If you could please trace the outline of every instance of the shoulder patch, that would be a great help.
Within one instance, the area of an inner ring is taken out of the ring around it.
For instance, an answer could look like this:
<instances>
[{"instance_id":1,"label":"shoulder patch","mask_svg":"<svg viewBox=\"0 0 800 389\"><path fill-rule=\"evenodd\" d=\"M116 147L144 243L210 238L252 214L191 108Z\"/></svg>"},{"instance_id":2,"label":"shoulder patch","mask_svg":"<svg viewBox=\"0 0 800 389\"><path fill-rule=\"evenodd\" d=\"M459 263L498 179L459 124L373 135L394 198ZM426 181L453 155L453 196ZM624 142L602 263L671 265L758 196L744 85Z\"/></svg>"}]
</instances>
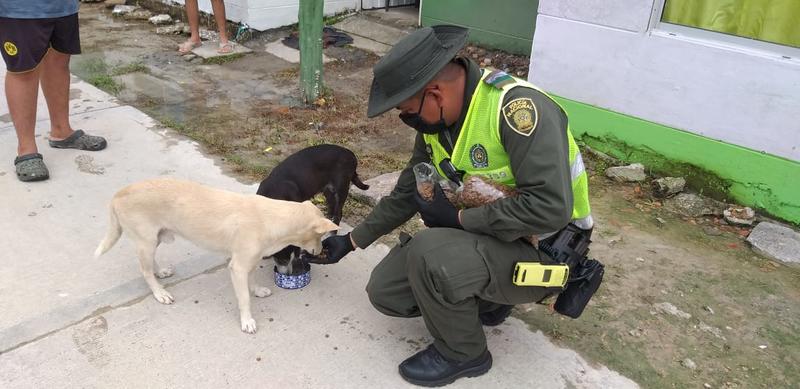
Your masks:
<instances>
[{"instance_id":1,"label":"shoulder patch","mask_svg":"<svg viewBox=\"0 0 800 389\"><path fill-rule=\"evenodd\" d=\"M515 83L516 81L513 77L506 73L502 71L498 70L494 70L488 75L484 78L484 82L495 87L496 88L501 89L507 85Z\"/></svg>"},{"instance_id":2,"label":"shoulder patch","mask_svg":"<svg viewBox=\"0 0 800 389\"><path fill-rule=\"evenodd\" d=\"M531 98L517 98L507 103L502 109L503 116L506 122L512 130L523 136L530 136L536 128L538 121L538 111Z\"/></svg>"}]
</instances>

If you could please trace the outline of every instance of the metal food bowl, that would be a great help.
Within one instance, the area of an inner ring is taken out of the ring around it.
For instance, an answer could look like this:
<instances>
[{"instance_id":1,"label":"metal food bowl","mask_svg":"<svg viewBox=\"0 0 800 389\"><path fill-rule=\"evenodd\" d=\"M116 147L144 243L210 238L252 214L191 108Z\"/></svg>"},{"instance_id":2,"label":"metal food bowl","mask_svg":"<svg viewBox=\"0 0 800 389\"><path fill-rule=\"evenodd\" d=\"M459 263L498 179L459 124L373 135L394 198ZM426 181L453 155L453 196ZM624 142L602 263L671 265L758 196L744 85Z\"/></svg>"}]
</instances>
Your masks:
<instances>
[{"instance_id":1,"label":"metal food bowl","mask_svg":"<svg viewBox=\"0 0 800 389\"><path fill-rule=\"evenodd\" d=\"M277 286L284 289L298 289L307 286L311 280L310 265L306 264L304 272L297 274L283 274L277 271L277 266L274 267L274 281Z\"/></svg>"}]
</instances>

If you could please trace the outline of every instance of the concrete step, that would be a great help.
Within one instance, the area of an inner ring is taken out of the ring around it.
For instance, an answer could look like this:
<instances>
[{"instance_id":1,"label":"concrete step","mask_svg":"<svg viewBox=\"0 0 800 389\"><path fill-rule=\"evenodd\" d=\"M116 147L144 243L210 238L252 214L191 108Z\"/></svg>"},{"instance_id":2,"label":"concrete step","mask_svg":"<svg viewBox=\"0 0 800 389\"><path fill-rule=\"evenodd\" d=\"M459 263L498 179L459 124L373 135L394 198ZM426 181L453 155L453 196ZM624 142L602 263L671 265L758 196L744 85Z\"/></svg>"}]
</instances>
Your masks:
<instances>
[{"instance_id":1,"label":"concrete step","mask_svg":"<svg viewBox=\"0 0 800 389\"><path fill-rule=\"evenodd\" d=\"M377 22L371 18L363 15L355 15L332 26L351 35L354 39L353 46L381 55L385 54L388 50L392 46L409 33L409 31Z\"/></svg>"},{"instance_id":2,"label":"concrete step","mask_svg":"<svg viewBox=\"0 0 800 389\"><path fill-rule=\"evenodd\" d=\"M289 47L282 43L280 39L266 45L265 51L282 59L288 62L293 63L300 63L300 54L299 50ZM323 63L327 63L334 60L324 54L322 56Z\"/></svg>"},{"instance_id":3,"label":"concrete step","mask_svg":"<svg viewBox=\"0 0 800 389\"><path fill-rule=\"evenodd\" d=\"M233 48L233 52L229 53L223 54L218 53L219 43L215 41L206 41L200 46L192 50L192 54L196 55L206 60L234 55L245 54L253 52L251 49L239 44L234 44Z\"/></svg>"}]
</instances>

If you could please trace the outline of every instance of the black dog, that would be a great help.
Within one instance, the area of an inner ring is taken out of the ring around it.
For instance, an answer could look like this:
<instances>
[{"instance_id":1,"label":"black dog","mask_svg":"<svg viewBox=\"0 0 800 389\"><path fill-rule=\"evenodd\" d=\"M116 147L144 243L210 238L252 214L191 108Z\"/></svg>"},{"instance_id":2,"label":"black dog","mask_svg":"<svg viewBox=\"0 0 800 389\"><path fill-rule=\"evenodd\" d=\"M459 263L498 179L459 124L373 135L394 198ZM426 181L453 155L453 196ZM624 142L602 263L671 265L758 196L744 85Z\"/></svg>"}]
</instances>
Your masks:
<instances>
[{"instance_id":1,"label":"black dog","mask_svg":"<svg viewBox=\"0 0 800 389\"><path fill-rule=\"evenodd\" d=\"M353 152L343 147L329 144L323 144L303 149L291 155L275 167L267 177L260 183L257 194L270 198L291 201L300 202L308 200L321 191L325 197L328 210L328 216L336 225L341 221L343 206L348 195L351 183L364 191L370 187L361 182L356 172L357 164L357 159ZM300 255L300 249L294 246L290 246L273 255L277 264L285 269L291 264L291 275L301 271L305 265L293 260Z\"/></svg>"}]
</instances>

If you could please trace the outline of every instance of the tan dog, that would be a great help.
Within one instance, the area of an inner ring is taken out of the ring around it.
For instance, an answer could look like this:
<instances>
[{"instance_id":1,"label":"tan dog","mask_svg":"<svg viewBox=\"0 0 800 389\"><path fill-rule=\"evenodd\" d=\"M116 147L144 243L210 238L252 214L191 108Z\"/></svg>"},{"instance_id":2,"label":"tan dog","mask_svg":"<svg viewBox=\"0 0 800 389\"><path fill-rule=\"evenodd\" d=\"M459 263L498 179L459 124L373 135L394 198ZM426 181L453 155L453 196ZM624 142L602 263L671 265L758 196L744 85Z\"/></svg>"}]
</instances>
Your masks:
<instances>
[{"instance_id":1,"label":"tan dog","mask_svg":"<svg viewBox=\"0 0 800 389\"><path fill-rule=\"evenodd\" d=\"M257 327L251 313L249 276L262 257L271 255L289 245L297 246L313 254L321 253L321 238L325 233L338 229L337 225L324 217L321 211L309 201L300 203L270 199L262 196L240 194L211 188L192 182L166 178L142 181L128 186L117 192L110 204L110 228L95 252L95 257L102 255L117 242L124 230L137 247L141 271L156 300L169 305L174 299L155 278L154 271L161 278L172 276L171 270L158 268L154 256L160 242L172 242L176 234L206 249L229 254L231 258L228 266L239 306L242 332L255 333ZM259 297L265 297L272 293L266 288L258 288L255 294Z\"/></svg>"}]
</instances>

